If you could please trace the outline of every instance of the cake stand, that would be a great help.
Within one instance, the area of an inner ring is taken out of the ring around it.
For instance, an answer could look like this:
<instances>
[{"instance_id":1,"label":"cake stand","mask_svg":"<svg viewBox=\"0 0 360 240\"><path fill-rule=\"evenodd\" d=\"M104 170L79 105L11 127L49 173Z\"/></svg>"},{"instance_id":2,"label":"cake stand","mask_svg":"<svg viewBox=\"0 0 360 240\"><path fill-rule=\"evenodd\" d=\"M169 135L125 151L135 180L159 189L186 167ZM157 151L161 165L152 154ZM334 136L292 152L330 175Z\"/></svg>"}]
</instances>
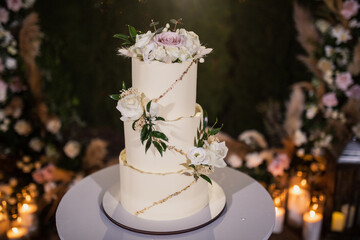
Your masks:
<instances>
[{"instance_id":1,"label":"cake stand","mask_svg":"<svg viewBox=\"0 0 360 240\"><path fill-rule=\"evenodd\" d=\"M188 240L209 240L232 239L257 240L268 239L271 235L275 220L275 209L271 198L265 189L258 183L248 176L231 168L217 169L215 173L210 177L222 187L226 195L226 208L218 218L208 225L196 230L190 232L173 235L165 235L157 236L132 232L116 225L108 219L101 207L103 197L107 189L119 179L119 166L115 165L104 169L93 174L85 178L68 191L63 198L60 203L56 213L56 223L59 236L62 240L84 239L89 240L116 240L120 239L125 240L165 239Z\"/></svg>"}]
</instances>

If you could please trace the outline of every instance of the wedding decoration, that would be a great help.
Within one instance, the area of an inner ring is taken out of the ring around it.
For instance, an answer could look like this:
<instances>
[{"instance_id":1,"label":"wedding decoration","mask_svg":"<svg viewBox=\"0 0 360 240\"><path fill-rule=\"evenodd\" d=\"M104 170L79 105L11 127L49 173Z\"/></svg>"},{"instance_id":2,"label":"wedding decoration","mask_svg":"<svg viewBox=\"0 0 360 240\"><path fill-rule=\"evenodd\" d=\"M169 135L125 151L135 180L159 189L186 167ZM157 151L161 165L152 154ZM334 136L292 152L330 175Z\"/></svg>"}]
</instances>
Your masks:
<instances>
[{"instance_id":1,"label":"wedding decoration","mask_svg":"<svg viewBox=\"0 0 360 240\"><path fill-rule=\"evenodd\" d=\"M62 196L75 180L78 175L82 177L83 173L77 173L82 163L91 162L92 158L88 156L82 161L82 152L91 152L90 148L95 148L91 143L87 149L84 142L75 141L78 137L74 135L66 136L62 133L68 126L63 122L62 117L49 110L44 96L41 72L36 62L40 49L40 45L43 35L40 30L38 17L36 13L32 12L33 0L21 0L17 1L4 1L0 8L0 160L0 199L2 204L0 210L0 226L6 226L4 230L9 239L17 239L24 235L29 236L38 230L37 214L48 205L52 205L48 214L48 218L54 214L56 207ZM96 167L100 168L99 160L103 160L106 154L106 143L100 147L104 154L97 161Z\"/></svg>"}]
</instances>

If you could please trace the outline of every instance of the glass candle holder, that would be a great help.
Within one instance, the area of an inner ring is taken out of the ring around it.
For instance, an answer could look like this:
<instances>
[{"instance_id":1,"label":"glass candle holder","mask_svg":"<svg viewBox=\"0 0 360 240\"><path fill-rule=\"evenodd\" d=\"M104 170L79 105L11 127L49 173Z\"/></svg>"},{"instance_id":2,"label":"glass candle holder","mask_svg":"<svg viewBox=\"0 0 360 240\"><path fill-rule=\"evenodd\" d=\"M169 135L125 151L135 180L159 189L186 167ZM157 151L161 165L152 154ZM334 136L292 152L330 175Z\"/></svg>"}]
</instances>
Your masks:
<instances>
[{"instance_id":1,"label":"glass candle holder","mask_svg":"<svg viewBox=\"0 0 360 240\"><path fill-rule=\"evenodd\" d=\"M274 189L271 194L272 196L275 208L275 225L273 231L273 233L279 234L280 233L283 231L284 220L285 216L285 206L286 194L286 190L282 189Z\"/></svg>"}]
</instances>

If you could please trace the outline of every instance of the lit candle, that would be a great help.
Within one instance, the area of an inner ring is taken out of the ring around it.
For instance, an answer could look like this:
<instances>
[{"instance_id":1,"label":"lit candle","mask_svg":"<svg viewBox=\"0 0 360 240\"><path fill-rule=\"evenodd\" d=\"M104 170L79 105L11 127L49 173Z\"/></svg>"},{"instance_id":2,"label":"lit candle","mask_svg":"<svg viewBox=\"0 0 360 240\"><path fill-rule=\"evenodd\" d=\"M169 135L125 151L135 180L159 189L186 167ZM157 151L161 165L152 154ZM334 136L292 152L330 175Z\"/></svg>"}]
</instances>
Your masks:
<instances>
[{"instance_id":1,"label":"lit candle","mask_svg":"<svg viewBox=\"0 0 360 240\"><path fill-rule=\"evenodd\" d=\"M24 203L19 210L19 215L21 218L21 225L28 228L33 227L36 223L36 216L37 206L34 204L30 204Z\"/></svg>"},{"instance_id":2,"label":"lit candle","mask_svg":"<svg viewBox=\"0 0 360 240\"><path fill-rule=\"evenodd\" d=\"M301 188L297 185L295 185L290 189L289 193L288 204L288 218L289 224L295 227L301 227L303 218L303 213L307 210L310 203L310 195L308 191Z\"/></svg>"},{"instance_id":3,"label":"lit candle","mask_svg":"<svg viewBox=\"0 0 360 240\"><path fill-rule=\"evenodd\" d=\"M273 231L273 233L277 233L277 234L282 232L283 231L283 227L285 214L285 209L280 207L275 207L275 211L276 215L275 224Z\"/></svg>"},{"instance_id":4,"label":"lit candle","mask_svg":"<svg viewBox=\"0 0 360 240\"><path fill-rule=\"evenodd\" d=\"M331 231L338 232L342 232L344 230L345 222L345 215L343 213L336 211L332 213L331 230Z\"/></svg>"},{"instance_id":5,"label":"lit candle","mask_svg":"<svg viewBox=\"0 0 360 240\"><path fill-rule=\"evenodd\" d=\"M311 210L303 215L304 226L303 227L303 239L306 240L316 240L320 239L321 230L322 224L323 215L319 213L317 213L313 210Z\"/></svg>"},{"instance_id":6,"label":"lit candle","mask_svg":"<svg viewBox=\"0 0 360 240\"><path fill-rule=\"evenodd\" d=\"M9 227L10 223L8 218L6 214L7 213L0 212L0 236L4 234L5 234L6 231Z\"/></svg>"},{"instance_id":7,"label":"lit candle","mask_svg":"<svg viewBox=\"0 0 360 240\"><path fill-rule=\"evenodd\" d=\"M20 239L25 236L28 232L26 228L20 228L15 227L11 228L8 232L7 230L7 234L6 234L9 240L13 240Z\"/></svg>"}]
</instances>

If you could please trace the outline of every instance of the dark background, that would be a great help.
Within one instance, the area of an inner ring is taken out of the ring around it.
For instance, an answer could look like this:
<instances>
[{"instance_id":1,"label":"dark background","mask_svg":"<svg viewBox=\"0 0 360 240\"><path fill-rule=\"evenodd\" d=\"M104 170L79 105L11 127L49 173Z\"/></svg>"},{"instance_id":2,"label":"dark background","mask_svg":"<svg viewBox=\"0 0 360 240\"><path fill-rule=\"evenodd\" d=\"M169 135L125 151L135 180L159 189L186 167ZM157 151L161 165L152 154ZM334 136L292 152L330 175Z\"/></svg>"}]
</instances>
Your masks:
<instances>
[{"instance_id":1,"label":"dark background","mask_svg":"<svg viewBox=\"0 0 360 240\"><path fill-rule=\"evenodd\" d=\"M310 79L306 69L295 57L303 51L296 41L296 34L292 17L292 0L249 0L245 1L225 0L141 0L137 1L93 0L39 0L34 7L39 14L44 35L39 64L49 71L44 71L45 81L46 100L51 108L62 117L70 116L76 120L76 115L68 110L70 106L77 106L80 119L84 120L89 128L102 129L117 129L121 132L122 124L119 119L120 115L115 108L116 103L108 98L109 94L117 92L121 87L122 80L126 82L129 87L131 83L131 67L130 60L116 55L116 49L120 47L121 41L112 37L115 33L127 33L127 23L144 32L149 29L150 19L160 21L160 25L164 25L172 18L183 18L183 27L198 34L202 43L215 50L206 58L205 63L199 65L197 101L208 111L211 121L214 121L216 116L224 123L224 131L234 136L247 129L264 130L262 117L258 110L258 105L271 99L283 102L288 98L290 85L295 82Z\"/></svg>"}]
</instances>

